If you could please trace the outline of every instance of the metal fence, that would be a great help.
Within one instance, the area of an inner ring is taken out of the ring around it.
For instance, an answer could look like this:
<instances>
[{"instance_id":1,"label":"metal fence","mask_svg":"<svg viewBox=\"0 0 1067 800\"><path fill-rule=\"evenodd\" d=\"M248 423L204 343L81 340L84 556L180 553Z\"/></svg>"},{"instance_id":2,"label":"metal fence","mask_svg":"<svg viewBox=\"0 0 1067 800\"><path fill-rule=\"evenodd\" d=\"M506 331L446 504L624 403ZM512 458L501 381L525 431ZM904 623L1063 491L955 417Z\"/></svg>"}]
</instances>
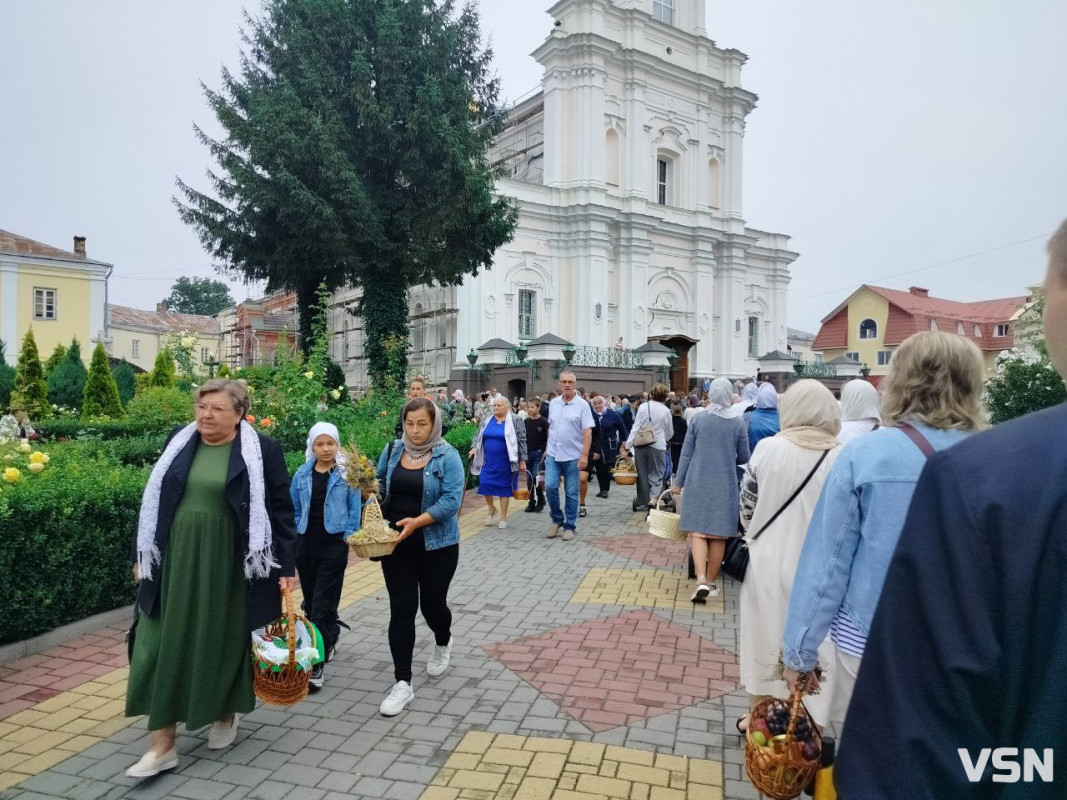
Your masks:
<instances>
[{"instance_id":1,"label":"metal fence","mask_svg":"<svg viewBox=\"0 0 1067 800\"><path fill-rule=\"evenodd\" d=\"M817 362L797 361L794 365L794 370L798 378L837 378L837 371L835 365Z\"/></svg>"},{"instance_id":2,"label":"metal fence","mask_svg":"<svg viewBox=\"0 0 1067 800\"><path fill-rule=\"evenodd\" d=\"M623 348L582 346L576 348L574 355L571 360L571 365L581 367L600 367L624 369L639 369L643 367L643 354Z\"/></svg>"}]
</instances>

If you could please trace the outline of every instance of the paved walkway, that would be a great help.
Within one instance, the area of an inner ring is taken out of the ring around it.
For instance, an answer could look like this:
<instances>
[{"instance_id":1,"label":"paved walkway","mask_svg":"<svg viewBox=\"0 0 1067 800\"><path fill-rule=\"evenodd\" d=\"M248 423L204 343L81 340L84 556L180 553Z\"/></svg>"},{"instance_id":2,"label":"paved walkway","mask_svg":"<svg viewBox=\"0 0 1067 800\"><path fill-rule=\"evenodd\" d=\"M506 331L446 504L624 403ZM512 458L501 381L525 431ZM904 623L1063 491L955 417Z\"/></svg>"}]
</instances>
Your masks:
<instances>
[{"instance_id":1,"label":"paved walkway","mask_svg":"<svg viewBox=\"0 0 1067 800\"><path fill-rule=\"evenodd\" d=\"M695 608L688 601L684 545L650 537L641 516L629 513L633 489L614 486L610 500L593 498L574 542L544 539L549 514L513 513L507 530L484 528L485 510L473 496L463 517L460 567L450 593L456 643L450 670L438 680L421 674L433 640L420 618L415 658L415 701L397 718L381 718L377 708L393 681L386 633L388 602L378 564L353 560L347 573L341 615L354 629L343 636L323 689L289 710L261 705L242 721L235 746L221 752L206 749L206 729L178 733L179 769L140 783L123 776L147 746L144 721L122 718L127 670L120 628L107 629L48 652L0 667L0 791L0 798L193 798L198 800L388 798L392 800L712 800L757 797L743 773L743 750L732 721L748 704L737 684L737 586L727 581L725 596Z\"/></svg>"}]
</instances>

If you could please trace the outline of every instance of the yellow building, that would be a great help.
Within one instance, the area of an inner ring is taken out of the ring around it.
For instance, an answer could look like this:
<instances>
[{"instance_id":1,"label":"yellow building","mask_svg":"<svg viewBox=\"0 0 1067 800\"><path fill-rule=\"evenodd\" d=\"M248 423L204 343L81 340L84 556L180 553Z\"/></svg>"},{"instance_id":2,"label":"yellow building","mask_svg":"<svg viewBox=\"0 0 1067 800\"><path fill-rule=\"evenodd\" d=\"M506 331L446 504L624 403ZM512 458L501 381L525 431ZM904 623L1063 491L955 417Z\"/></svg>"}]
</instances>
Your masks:
<instances>
[{"instance_id":1,"label":"yellow building","mask_svg":"<svg viewBox=\"0 0 1067 800\"><path fill-rule=\"evenodd\" d=\"M157 353L164 347L163 337L185 334L196 338L196 343L193 347L194 363L199 366L215 362L222 363L220 326L216 317L169 312L159 304L155 312L116 305L108 305L108 323L109 355L116 359L125 359L136 368L146 371L152 370Z\"/></svg>"},{"instance_id":2,"label":"yellow building","mask_svg":"<svg viewBox=\"0 0 1067 800\"><path fill-rule=\"evenodd\" d=\"M987 370L994 370L998 354L1016 345L1012 318L1031 298L1024 296L973 302L962 302L930 297L927 289L915 286L903 291L863 285L822 320L822 325L811 349L821 352L826 363L840 356L848 356L871 368L871 381L876 384L879 378L888 373L893 351L909 336L919 331L930 330L957 333L974 341L983 352Z\"/></svg>"},{"instance_id":3,"label":"yellow building","mask_svg":"<svg viewBox=\"0 0 1067 800\"><path fill-rule=\"evenodd\" d=\"M87 364L91 357L93 343L105 337L107 281L113 269L112 265L86 258L85 237L74 237L74 251L65 251L0 229L0 339L6 343L8 364L14 364L24 336L31 326L43 361L59 343L66 347L75 336L81 341L83 357Z\"/></svg>"}]
</instances>

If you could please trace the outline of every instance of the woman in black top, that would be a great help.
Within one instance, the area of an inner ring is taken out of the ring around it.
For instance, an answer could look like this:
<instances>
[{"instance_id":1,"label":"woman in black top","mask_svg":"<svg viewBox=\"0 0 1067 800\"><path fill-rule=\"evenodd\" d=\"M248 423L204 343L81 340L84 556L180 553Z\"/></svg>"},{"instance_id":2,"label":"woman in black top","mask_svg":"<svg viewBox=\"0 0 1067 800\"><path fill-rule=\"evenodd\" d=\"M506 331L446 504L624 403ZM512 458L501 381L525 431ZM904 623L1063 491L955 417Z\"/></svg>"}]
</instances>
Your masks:
<instances>
[{"instance_id":1,"label":"woman in black top","mask_svg":"<svg viewBox=\"0 0 1067 800\"><path fill-rule=\"evenodd\" d=\"M668 443L670 450L671 458L672 472L677 472L681 457L681 452L688 428L688 425L683 415L684 410L681 404L675 403L671 407L673 430L673 435Z\"/></svg>"}]
</instances>

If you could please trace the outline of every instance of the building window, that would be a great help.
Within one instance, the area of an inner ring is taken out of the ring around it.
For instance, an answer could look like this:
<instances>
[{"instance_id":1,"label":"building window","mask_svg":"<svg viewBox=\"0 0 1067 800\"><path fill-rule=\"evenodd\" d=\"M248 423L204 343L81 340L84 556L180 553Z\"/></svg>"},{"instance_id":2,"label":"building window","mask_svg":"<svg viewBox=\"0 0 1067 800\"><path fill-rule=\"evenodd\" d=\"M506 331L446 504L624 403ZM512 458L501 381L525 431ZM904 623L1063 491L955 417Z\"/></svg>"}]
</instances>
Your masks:
<instances>
[{"instance_id":1,"label":"building window","mask_svg":"<svg viewBox=\"0 0 1067 800\"><path fill-rule=\"evenodd\" d=\"M814 363L819 364L824 363L824 359L823 355L820 351L819 353L814 353Z\"/></svg>"},{"instance_id":2,"label":"building window","mask_svg":"<svg viewBox=\"0 0 1067 800\"><path fill-rule=\"evenodd\" d=\"M202 347L200 357L201 364L206 363L210 357L210 349L207 347Z\"/></svg>"},{"instance_id":3,"label":"building window","mask_svg":"<svg viewBox=\"0 0 1067 800\"><path fill-rule=\"evenodd\" d=\"M936 320L931 317L929 321L930 327L931 332L938 332L938 326Z\"/></svg>"},{"instance_id":4,"label":"building window","mask_svg":"<svg viewBox=\"0 0 1067 800\"><path fill-rule=\"evenodd\" d=\"M848 351L844 353L845 358L853 360L859 362L860 360L859 353L855 351Z\"/></svg>"},{"instance_id":5,"label":"building window","mask_svg":"<svg viewBox=\"0 0 1067 800\"><path fill-rule=\"evenodd\" d=\"M420 351L425 350L426 336L426 328L422 320L420 320L415 323L413 335L413 349L416 351Z\"/></svg>"},{"instance_id":6,"label":"building window","mask_svg":"<svg viewBox=\"0 0 1067 800\"><path fill-rule=\"evenodd\" d=\"M980 326L976 324L974 327L974 333L975 337L980 338L983 336L982 330Z\"/></svg>"},{"instance_id":7,"label":"building window","mask_svg":"<svg viewBox=\"0 0 1067 800\"><path fill-rule=\"evenodd\" d=\"M1009 326L1006 322L1001 324L997 324L995 330L995 337L1005 337L1009 335Z\"/></svg>"},{"instance_id":8,"label":"building window","mask_svg":"<svg viewBox=\"0 0 1067 800\"><path fill-rule=\"evenodd\" d=\"M536 291L527 289L519 289L519 298L518 335L520 339L531 339L536 338Z\"/></svg>"},{"instance_id":9,"label":"building window","mask_svg":"<svg viewBox=\"0 0 1067 800\"><path fill-rule=\"evenodd\" d=\"M965 328L963 322L957 322L957 334L965 337Z\"/></svg>"},{"instance_id":10,"label":"building window","mask_svg":"<svg viewBox=\"0 0 1067 800\"><path fill-rule=\"evenodd\" d=\"M675 0L653 0L653 18L668 25L673 25L674 21L674 10Z\"/></svg>"},{"instance_id":11,"label":"building window","mask_svg":"<svg viewBox=\"0 0 1067 800\"><path fill-rule=\"evenodd\" d=\"M131 357L135 358L139 358L140 354L140 339L133 339L131 343Z\"/></svg>"},{"instance_id":12,"label":"building window","mask_svg":"<svg viewBox=\"0 0 1067 800\"><path fill-rule=\"evenodd\" d=\"M748 358L759 358L759 318L755 316L748 316Z\"/></svg>"},{"instance_id":13,"label":"building window","mask_svg":"<svg viewBox=\"0 0 1067 800\"><path fill-rule=\"evenodd\" d=\"M671 176L671 163L669 159L661 157L657 159L657 203L661 205L668 205L669 196L669 184Z\"/></svg>"},{"instance_id":14,"label":"building window","mask_svg":"<svg viewBox=\"0 0 1067 800\"><path fill-rule=\"evenodd\" d=\"M860 324L859 333L859 338L862 340L871 340L877 338L877 325L875 321L871 319L866 319Z\"/></svg>"},{"instance_id":15,"label":"building window","mask_svg":"<svg viewBox=\"0 0 1067 800\"><path fill-rule=\"evenodd\" d=\"M877 362L878 366L888 366L890 362L892 354L892 351L884 350L877 351Z\"/></svg>"},{"instance_id":16,"label":"building window","mask_svg":"<svg viewBox=\"0 0 1067 800\"><path fill-rule=\"evenodd\" d=\"M56 289L34 288L34 320L54 320L57 318L56 309L56 297L57 293Z\"/></svg>"}]
</instances>

